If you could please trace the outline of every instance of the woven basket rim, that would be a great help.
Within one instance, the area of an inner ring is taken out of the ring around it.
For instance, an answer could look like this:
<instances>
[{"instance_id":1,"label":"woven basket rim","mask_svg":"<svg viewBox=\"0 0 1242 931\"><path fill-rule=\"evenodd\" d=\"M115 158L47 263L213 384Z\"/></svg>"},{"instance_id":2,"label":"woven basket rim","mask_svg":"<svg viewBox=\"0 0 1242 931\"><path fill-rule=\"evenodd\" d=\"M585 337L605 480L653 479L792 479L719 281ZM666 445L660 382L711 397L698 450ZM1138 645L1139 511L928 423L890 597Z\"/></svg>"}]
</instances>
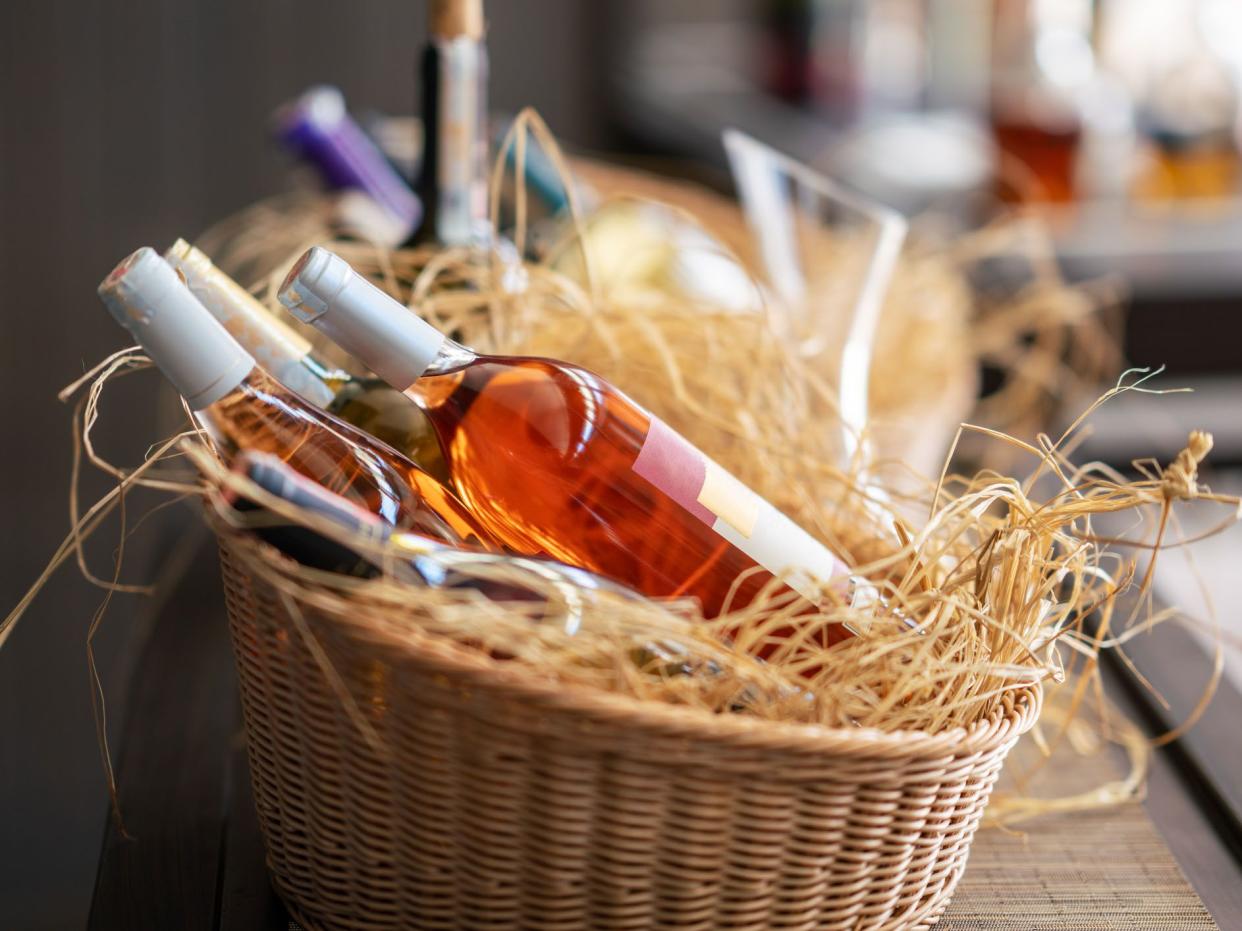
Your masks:
<instances>
[{"instance_id":1,"label":"woven basket rim","mask_svg":"<svg viewBox=\"0 0 1242 931\"><path fill-rule=\"evenodd\" d=\"M328 585L307 588L290 570L305 568L272 546L225 523L207 503L205 517L218 538L250 570L303 587L302 601L356 636L363 636L468 681L472 688L509 691L553 711L572 712L615 725L708 743L727 743L744 750L881 759L939 758L987 752L1027 731L1037 720L1043 699L1040 682L1007 690L996 712L980 721L935 733L917 730L882 731L874 728L847 729L807 723L773 721L741 715L716 714L701 708L671 704L612 693L591 686L551 681L527 665L502 662L460 646L450 638L425 631L413 625L403 631L381 629L360 620L343 607Z\"/></svg>"}]
</instances>

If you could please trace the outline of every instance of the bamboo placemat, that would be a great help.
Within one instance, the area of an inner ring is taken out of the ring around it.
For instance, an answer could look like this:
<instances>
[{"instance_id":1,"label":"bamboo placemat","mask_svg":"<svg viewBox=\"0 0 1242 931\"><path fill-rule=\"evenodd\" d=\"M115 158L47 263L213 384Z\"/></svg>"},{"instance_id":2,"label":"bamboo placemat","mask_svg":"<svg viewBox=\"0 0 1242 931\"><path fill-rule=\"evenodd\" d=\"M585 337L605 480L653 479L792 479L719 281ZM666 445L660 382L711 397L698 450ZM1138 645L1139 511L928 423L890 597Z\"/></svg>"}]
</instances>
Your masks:
<instances>
[{"instance_id":1,"label":"bamboo placemat","mask_svg":"<svg viewBox=\"0 0 1242 931\"><path fill-rule=\"evenodd\" d=\"M1116 808L1044 817L1017 825L1021 833L1008 833L987 827L978 830L963 879L936 931L1220 931L1140 803L1130 802ZM1033 795L1050 797L1075 793L1121 774L1123 761L1107 751L1083 758L1068 752L1057 752L1030 788ZM1018 746L1011 761L1020 765L1033 759L1030 746Z\"/></svg>"},{"instance_id":2,"label":"bamboo placemat","mask_svg":"<svg viewBox=\"0 0 1242 931\"><path fill-rule=\"evenodd\" d=\"M982 828L976 838L965 873L952 902L936 931L953 931L1220 931L1138 802L1108 811L1050 818L1027 825L1025 837L1007 835L995 829Z\"/></svg>"}]
</instances>

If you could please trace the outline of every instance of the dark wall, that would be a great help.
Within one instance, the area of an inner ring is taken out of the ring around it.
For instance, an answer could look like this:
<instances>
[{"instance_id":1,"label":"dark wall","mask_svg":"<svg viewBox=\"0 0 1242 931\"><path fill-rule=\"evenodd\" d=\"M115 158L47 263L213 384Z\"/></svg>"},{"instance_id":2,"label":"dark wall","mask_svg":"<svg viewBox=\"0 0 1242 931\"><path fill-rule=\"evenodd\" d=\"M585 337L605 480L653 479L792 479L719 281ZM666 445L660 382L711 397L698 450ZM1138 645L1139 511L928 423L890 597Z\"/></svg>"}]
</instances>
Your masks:
<instances>
[{"instance_id":1,"label":"dark wall","mask_svg":"<svg viewBox=\"0 0 1242 931\"><path fill-rule=\"evenodd\" d=\"M408 113L416 96L411 76L423 33L424 3L411 0L5 0L0 6L0 474L4 511L0 541L0 615L19 598L67 531L71 412L54 398L57 390L126 340L93 296L98 281L118 259L141 244L161 247L284 185L285 161L266 139L267 116L275 105L316 81L338 83L357 106ZM107 807L91 711L84 638L101 594L67 565L34 604L0 655L0 928L74 929L85 919ZM608 144L607 126L597 93L610 38L602 4L555 0L494 0L490 4L493 103L508 110L534 103L563 138L594 148ZM118 389L104 413L105 449L123 462L136 462L155 431L156 377L147 374ZM113 736L122 717L126 675L143 599L124 595L113 602L98 641ZM158 528L149 526L125 555L129 578L143 578L158 553ZM113 526L91 550L96 571L107 572L117 537ZM88 488L97 493L109 487L96 479ZM173 521L196 519L183 508Z\"/></svg>"}]
</instances>

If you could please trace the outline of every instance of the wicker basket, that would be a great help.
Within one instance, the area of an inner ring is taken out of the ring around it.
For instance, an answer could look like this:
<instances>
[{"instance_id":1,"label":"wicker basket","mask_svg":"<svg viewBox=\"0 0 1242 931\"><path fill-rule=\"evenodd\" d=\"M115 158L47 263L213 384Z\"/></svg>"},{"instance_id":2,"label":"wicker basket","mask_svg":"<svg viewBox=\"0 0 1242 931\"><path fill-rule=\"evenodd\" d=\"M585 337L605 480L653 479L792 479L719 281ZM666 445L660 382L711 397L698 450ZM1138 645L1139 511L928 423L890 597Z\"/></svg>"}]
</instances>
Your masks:
<instances>
[{"instance_id":1,"label":"wicker basket","mask_svg":"<svg viewBox=\"0 0 1242 931\"><path fill-rule=\"evenodd\" d=\"M274 884L300 922L313 929L445 928L635 929L644 928L927 928L942 914L963 870L972 838L1006 755L1039 714L1039 691L1016 692L996 717L967 729L936 735L837 730L724 716L550 684L515 664L499 663L424 634L384 635L309 593L292 603L272 585L284 558L218 526L232 637L239 670L256 803Z\"/></svg>"}]
</instances>

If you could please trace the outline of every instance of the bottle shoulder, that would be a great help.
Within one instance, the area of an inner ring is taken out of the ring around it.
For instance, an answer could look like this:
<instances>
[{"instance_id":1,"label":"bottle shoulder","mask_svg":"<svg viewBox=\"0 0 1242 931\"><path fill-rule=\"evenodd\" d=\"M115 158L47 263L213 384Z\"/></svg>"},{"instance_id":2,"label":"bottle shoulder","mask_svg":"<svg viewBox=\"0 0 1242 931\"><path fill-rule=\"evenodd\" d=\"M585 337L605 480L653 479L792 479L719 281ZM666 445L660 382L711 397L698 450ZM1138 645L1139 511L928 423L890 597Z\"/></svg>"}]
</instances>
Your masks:
<instances>
[{"instance_id":1,"label":"bottle shoulder","mask_svg":"<svg viewBox=\"0 0 1242 931\"><path fill-rule=\"evenodd\" d=\"M407 456L383 441L367 433L331 410L319 408L312 405L268 376L256 372L234 392L236 398L227 406L232 409L233 415L251 419L259 408L268 411L266 425L269 430L284 432L294 425L314 425L323 431L312 435L317 441L344 444L342 448L355 454L366 453L377 456L399 470L411 465Z\"/></svg>"},{"instance_id":2,"label":"bottle shoulder","mask_svg":"<svg viewBox=\"0 0 1242 931\"><path fill-rule=\"evenodd\" d=\"M553 360L528 357L484 356L457 373L421 379L420 391L437 402L431 409L433 419L450 420L481 444L491 448L496 456L515 458L519 448L541 460L546 467L589 464L593 451L606 447L637 451L650 423L650 415L604 379L583 368Z\"/></svg>"},{"instance_id":3,"label":"bottle shoulder","mask_svg":"<svg viewBox=\"0 0 1242 931\"><path fill-rule=\"evenodd\" d=\"M587 393L600 399L613 401L619 406L636 409L645 415L645 411L624 392L605 378L590 370L572 363L544 357L491 355L481 357L463 370L471 381L491 381L503 377L502 384L525 385L527 390L574 395Z\"/></svg>"},{"instance_id":4,"label":"bottle shoulder","mask_svg":"<svg viewBox=\"0 0 1242 931\"><path fill-rule=\"evenodd\" d=\"M447 482L449 477L434 429L426 415L410 397L379 379L354 379L340 390L329 407L329 412L404 453L420 467L442 482Z\"/></svg>"}]
</instances>

